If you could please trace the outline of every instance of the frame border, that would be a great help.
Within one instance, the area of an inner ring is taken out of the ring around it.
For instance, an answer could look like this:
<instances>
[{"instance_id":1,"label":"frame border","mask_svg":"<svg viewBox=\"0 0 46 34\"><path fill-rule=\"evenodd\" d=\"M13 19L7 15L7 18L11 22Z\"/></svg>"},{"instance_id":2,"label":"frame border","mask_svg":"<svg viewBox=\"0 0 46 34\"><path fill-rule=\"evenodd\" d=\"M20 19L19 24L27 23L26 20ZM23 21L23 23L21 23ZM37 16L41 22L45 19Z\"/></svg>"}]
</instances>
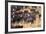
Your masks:
<instances>
[{"instance_id":1,"label":"frame border","mask_svg":"<svg viewBox=\"0 0 46 34\"><path fill-rule=\"evenodd\" d=\"M5 1L5 33L19 33L30 32L38 32L45 31L45 3L43 2L32 2L20 1ZM37 4L43 4L43 23L44 21L43 26L43 30L34 30L24 31L20 31L12 32L8 32L8 2L12 2L21 3L26 3Z\"/></svg>"}]
</instances>

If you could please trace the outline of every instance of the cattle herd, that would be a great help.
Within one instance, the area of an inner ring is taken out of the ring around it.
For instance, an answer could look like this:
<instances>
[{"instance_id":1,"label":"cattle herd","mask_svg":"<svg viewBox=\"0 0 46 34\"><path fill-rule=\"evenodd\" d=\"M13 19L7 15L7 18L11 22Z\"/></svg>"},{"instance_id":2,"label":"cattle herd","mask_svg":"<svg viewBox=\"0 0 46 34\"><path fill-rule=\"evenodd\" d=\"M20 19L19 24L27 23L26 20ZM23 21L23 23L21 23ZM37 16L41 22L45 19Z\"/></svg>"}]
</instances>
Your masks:
<instances>
[{"instance_id":1,"label":"cattle herd","mask_svg":"<svg viewBox=\"0 0 46 34\"><path fill-rule=\"evenodd\" d=\"M39 19L40 21L41 15L41 7L39 6L22 6L12 5L11 8L11 28L24 28L23 24L25 24L32 23L30 25L34 23L34 21ZM26 24L26 26L25 29L27 26ZM36 18L37 18L37 19L36 20Z\"/></svg>"}]
</instances>

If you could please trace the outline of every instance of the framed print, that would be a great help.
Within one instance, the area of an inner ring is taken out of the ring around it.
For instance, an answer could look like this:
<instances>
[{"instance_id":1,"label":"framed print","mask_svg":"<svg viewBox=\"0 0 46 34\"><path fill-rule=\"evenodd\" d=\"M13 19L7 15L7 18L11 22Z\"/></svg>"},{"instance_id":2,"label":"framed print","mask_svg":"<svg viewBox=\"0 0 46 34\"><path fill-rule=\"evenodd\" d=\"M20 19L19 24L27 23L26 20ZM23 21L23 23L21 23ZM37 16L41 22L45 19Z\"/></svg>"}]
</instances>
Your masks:
<instances>
[{"instance_id":1,"label":"framed print","mask_svg":"<svg viewBox=\"0 0 46 34\"><path fill-rule=\"evenodd\" d=\"M18 33L23 32L33 32L44 31L45 29L45 17L44 19L45 15L45 12L44 14L45 10L45 4L42 2L31 2L19 1L6 1L5 8L6 8L5 11L5 29L6 27L5 31L6 33L8 32L11 33L9 32L15 33L17 33L20 32Z\"/></svg>"}]
</instances>

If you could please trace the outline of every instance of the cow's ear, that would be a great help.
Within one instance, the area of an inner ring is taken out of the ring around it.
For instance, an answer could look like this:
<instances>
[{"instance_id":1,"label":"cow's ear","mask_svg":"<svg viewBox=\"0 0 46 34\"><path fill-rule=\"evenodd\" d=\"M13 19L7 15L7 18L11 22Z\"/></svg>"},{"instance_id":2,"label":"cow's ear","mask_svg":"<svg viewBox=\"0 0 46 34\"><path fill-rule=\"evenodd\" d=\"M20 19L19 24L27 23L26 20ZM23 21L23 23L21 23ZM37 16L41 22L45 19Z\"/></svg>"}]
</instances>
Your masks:
<instances>
[{"instance_id":1,"label":"cow's ear","mask_svg":"<svg viewBox=\"0 0 46 34\"><path fill-rule=\"evenodd\" d=\"M41 16L41 14L39 14L39 19Z\"/></svg>"}]
</instances>

